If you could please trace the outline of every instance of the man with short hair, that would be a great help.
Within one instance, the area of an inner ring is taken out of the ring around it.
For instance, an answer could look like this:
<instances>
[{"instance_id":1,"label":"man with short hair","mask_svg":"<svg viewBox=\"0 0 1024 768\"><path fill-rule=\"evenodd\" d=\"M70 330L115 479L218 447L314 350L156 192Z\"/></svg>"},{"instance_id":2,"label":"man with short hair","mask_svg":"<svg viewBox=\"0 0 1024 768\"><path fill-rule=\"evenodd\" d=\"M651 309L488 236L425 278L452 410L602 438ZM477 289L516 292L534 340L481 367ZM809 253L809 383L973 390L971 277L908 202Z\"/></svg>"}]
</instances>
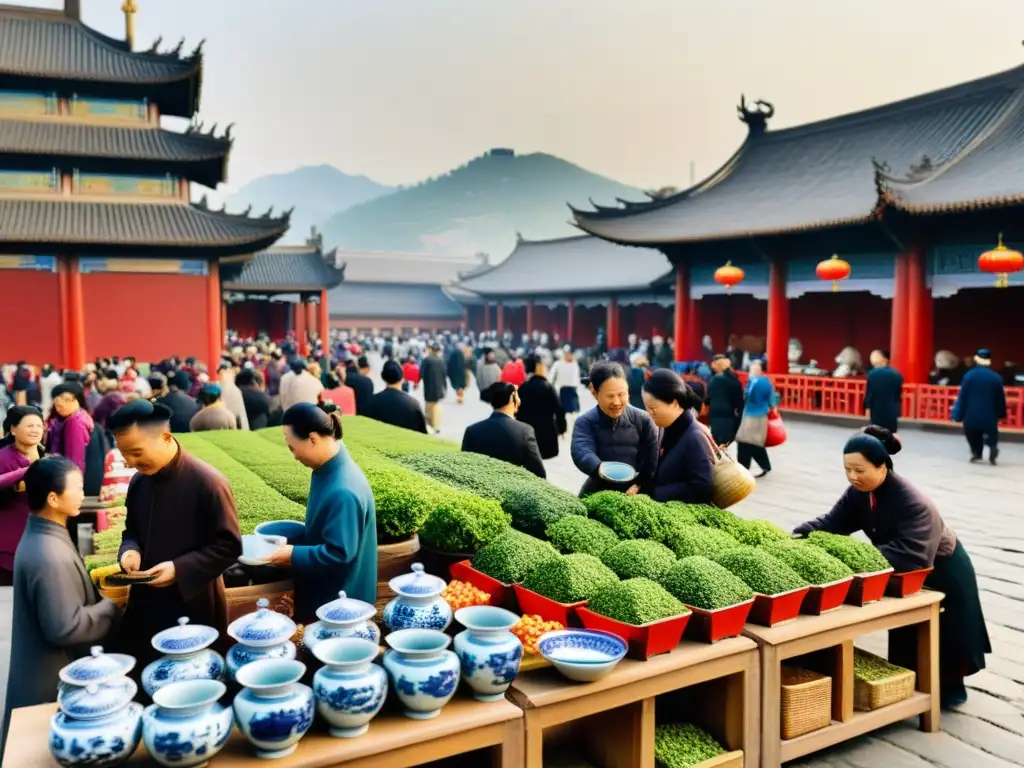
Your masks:
<instances>
[{"instance_id":1,"label":"man with short hair","mask_svg":"<svg viewBox=\"0 0 1024 768\"><path fill-rule=\"evenodd\" d=\"M447 382L445 366L440 357L440 345L434 342L430 348L430 352L423 360L421 367L421 377L423 388L427 422L436 434L440 434L441 416L441 402L446 395L447 387Z\"/></svg>"},{"instance_id":2,"label":"man with short hair","mask_svg":"<svg viewBox=\"0 0 1024 768\"><path fill-rule=\"evenodd\" d=\"M395 360L390 359L384 362L381 375L386 388L371 398L367 415L371 418L395 426L427 434L427 428L423 410L416 399L402 390L403 377L402 368Z\"/></svg>"},{"instance_id":3,"label":"man with short hair","mask_svg":"<svg viewBox=\"0 0 1024 768\"><path fill-rule=\"evenodd\" d=\"M981 461L984 445L989 445L989 463L996 466L998 454L999 421L1006 418L1007 412L1004 385L1000 375L991 369L991 352L987 349L979 349L975 356L975 364L964 376L957 399L952 410L952 421L963 423L964 432L971 451L971 463Z\"/></svg>"},{"instance_id":4,"label":"man with short hair","mask_svg":"<svg viewBox=\"0 0 1024 768\"><path fill-rule=\"evenodd\" d=\"M369 366L366 356L360 356L355 364L347 368L345 382L355 393L356 413L360 415L366 415L369 411L371 399L374 393L374 384L369 375Z\"/></svg>"},{"instance_id":5,"label":"man with short hair","mask_svg":"<svg viewBox=\"0 0 1024 768\"><path fill-rule=\"evenodd\" d=\"M877 349L871 352L870 361L872 368L867 377L864 404L865 414L870 424L880 426L894 433L898 432L898 422L902 408L902 389L904 381L902 374L890 365L890 356L887 350Z\"/></svg>"}]
</instances>

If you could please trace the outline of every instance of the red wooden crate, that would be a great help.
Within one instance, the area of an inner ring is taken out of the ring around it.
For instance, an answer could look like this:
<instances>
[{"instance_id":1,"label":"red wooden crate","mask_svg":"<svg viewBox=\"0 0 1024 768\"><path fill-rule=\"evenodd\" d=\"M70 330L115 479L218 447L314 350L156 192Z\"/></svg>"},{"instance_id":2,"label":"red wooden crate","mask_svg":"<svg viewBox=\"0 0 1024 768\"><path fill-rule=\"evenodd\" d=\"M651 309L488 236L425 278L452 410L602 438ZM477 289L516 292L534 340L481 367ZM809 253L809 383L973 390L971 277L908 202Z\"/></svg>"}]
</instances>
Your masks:
<instances>
[{"instance_id":1,"label":"red wooden crate","mask_svg":"<svg viewBox=\"0 0 1024 768\"><path fill-rule=\"evenodd\" d=\"M697 642L713 643L719 640L740 635L754 604L752 599L735 605L713 610L705 610L690 605L686 606L692 611L692 616L686 627L686 637Z\"/></svg>"},{"instance_id":2,"label":"red wooden crate","mask_svg":"<svg viewBox=\"0 0 1024 768\"><path fill-rule=\"evenodd\" d=\"M490 595L489 605L503 607L514 612L518 612L518 606L515 593L511 585L505 584L473 568L470 560L464 560L453 564L448 568L452 579L467 582Z\"/></svg>"},{"instance_id":3,"label":"red wooden crate","mask_svg":"<svg viewBox=\"0 0 1024 768\"><path fill-rule=\"evenodd\" d=\"M813 615L819 615L837 608L843 605L853 584L853 577L850 576L829 584L811 587L801 606L801 613Z\"/></svg>"},{"instance_id":4,"label":"red wooden crate","mask_svg":"<svg viewBox=\"0 0 1024 768\"><path fill-rule=\"evenodd\" d=\"M858 606L862 606L880 600L885 593L886 588L894 569L889 569L873 573L857 574L853 577L853 583L846 599L846 603Z\"/></svg>"},{"instance_id":5,"label":"red wooden crate","mask_svg":"<svg viewBox=\"0 0 1024 768\"><path fill-rule=\"evenodd\" d=\"M754 604L748 620L752 623L770 627L795 619L799 614L802 603L811 587L802 587L778 595L772 596L755 593Z\"/></svg>"},{"instance_id":6,"label":"red wooden crate","mask_svg":"<svg viewBox=\"0 0 1024 768\"><path fill-rule=\"evenodd\" d=\"M680 643L684 632L691 617L690 613L653 622L643 625L635 625L627 624L593 612L585 607L581 607L576 610L585 628L601 630L613 633L625 640L630 646L629 656L645 660L652 656L671 651Z\"/></svg>"},{"instance_id":7,"label":"red wooden crate","mask_svg":"<svg viewBox=\"0 0 1024 768\"><path fill-rule=\"evenodd\" d=\"M934 568L926 568L907 572L893 573L885 591L886 595L894 597L903 598L919 592L923 587L928 576Z\"/></svg>"},{"instance_id":8,"label":"red wooden crate","mask_svg":"<svg viewBox=\"0 0 1024 768\"><path fill-rule=\"evenodd\" d=\"M518 584L513 585L520 610L523 615L532 614L540 615L545 621L556 621L566 627L581 625L575 613L578 608L586 605L588 601L582 601L571 604L563 604L525 588Z\"/></svg>"}]
</instances>

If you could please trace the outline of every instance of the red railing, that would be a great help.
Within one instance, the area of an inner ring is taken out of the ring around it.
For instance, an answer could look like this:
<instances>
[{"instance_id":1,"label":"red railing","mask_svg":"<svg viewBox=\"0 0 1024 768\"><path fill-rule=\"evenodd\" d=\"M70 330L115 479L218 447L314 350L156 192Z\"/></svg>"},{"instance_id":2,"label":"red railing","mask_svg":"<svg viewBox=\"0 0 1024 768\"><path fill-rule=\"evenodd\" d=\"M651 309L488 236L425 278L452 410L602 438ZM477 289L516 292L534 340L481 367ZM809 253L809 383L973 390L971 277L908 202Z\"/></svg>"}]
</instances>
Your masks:
<instances>
[{"instance_id":1,"label":"red railing","mask_svg":"<svg viewBox=\"0 0 1024 768\"><path fill-rule=\"evenodd\" d=\"M833 378L798 375L772 375L772 380L780 398L780 409L862 417L866 382L865 378ZM959 393L959 387L915 384L905 384L903 391L902 417L908 419L949 423L953 406ZM1006 387L1007 416L1000 425L1009 429L1024 429L1024 387ZM746 383L746 373L739 376Z\"/></svg>"}]
</instances>

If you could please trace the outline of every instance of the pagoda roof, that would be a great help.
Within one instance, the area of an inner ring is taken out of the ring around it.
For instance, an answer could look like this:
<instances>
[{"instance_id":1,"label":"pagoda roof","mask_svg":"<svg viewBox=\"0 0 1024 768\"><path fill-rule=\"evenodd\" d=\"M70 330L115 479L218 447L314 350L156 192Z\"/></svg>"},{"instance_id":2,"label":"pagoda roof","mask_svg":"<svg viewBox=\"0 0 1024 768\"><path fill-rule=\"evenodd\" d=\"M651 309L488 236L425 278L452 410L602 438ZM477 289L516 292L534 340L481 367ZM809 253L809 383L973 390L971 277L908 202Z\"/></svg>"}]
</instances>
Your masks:
<instances>
[{"instance_id":1,"label":"pagoda roof","mask_svg":"<svg viewBox=\"0 0 1024 768\"><path fill-rule=\"evenodd\" d=\"M150 98L158 103L165 114L190 117L198 108L202 68L202 43L188 55L182 55L182 44L168 51L158 52L159 39L148 51L131 51L127 42L107 36L87 26L78 19L66 15L63 11L0 5L0 81L13 77L29 81L60 81L149 87Z\"/></svg>"},{"instance_id":2,"label":"pagoda roof","mask_svg":"<svg viewBox=\"0 0 1024 768\"><path fill-rule=\"evenodd\" d=\"M481 260L417 253L338 250L335 254L335 264L345 264L346 283L384 283L397 284L448 285L459 279L460 272L478 267Z\"/></svg>"},{"instance_id":3,"label":"pagoda roof","mask_svg":"<svg viewBox=\"0 0 1024 768\"><path fill-rule=\"evenodd\" d=\"M187 204L178 202L143 203L81 201L72 199L0 198L0 251L14 247L39 246L99 246L111 251L124 247L135 249L132 254L139 255L139 248L168 249L208 249L223 255L251 253L270 246L287 231L290 212L274 218L269 211L260 218L209 209L204 202Z\"/></svg>"},{"instance_id":4,"label":"pagoda roof","mask_svg":"<svg viewBox=\"0 0 1024 768\"><path fill-rule=\"evenodd\" d=\"M477 275L460 281L457 287L484 296L514 296L583 294L608 291L621 292L647 289L672 272L674 268L664 254L656 250L634 250L588 235L556 239L532 241L519 239L515 248L504 261Z\"/></svg>"},{"instance_id":5,"label":"pagoda roof","mask_svg":"<svg viewBox=\"0 0 1024 768\"><path fill-rule=\"evenodd\" d=\"M269 291L281 293L290 292L318 291L333 288L341 283L344 277L344 270L331 266L320 249L314 246L277 246L255 254L253 258L240 265L225 265L222 280L226 289L240 291Z\"/></svg>"},{"instance_id":6,"label":"pagoda roof","mask_svg":"<svg viewBox=\"0 0 1024 768\"><path fill-rule=\"evenodd\" d=\"M689 189L659 200L588 211L572 209L578 225L587 232L622 244L649 245L706 241L788 233L870 221L890 207L915 212L963 209L1024 199L1024 178L1013 170L1021 166L1019 149L1024 128L1024 66L879 107L783 130L767 130L775 108L761 101L749 109L744 101L740 106L741 119L749 125L747 138L731 158L714 174Z\"/></svg>"},{"instance_id":7,"label":"pagoda roof","mask_svg":"<svg viewBox=\"0 0 1024 768\"><path fill-rule=\"evenodd\" d=\"M212 188L225 180L229 152L232 144L229 128L221 137L191 128L183 134L151 126L129 127L91 124L58 120L21 120L0 118L0 154L49 157L64 157L150 161L180 168L182 177Z\"/></svg>"},{"instance_id":8,"label":"pagoda roof","mask_svg":"<svg viewBox=\"0 0 1024 768\"><path fill-rule=\"evenodd\" d=\"M462 317L462 306L447 295L441 286L422 284L354 283L348 281L346 269L346 280L327 293L331 317L437 319Z\"/></svg>"}]
</instances>

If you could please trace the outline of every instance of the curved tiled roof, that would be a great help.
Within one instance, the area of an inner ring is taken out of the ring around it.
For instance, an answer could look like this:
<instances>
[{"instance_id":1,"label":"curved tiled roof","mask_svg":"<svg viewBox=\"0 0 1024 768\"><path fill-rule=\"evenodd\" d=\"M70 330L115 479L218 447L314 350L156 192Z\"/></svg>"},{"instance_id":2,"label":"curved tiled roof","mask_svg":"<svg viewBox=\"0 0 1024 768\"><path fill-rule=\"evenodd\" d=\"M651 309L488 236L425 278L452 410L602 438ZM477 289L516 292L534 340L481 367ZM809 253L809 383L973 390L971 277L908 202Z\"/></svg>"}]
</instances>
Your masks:
<instances>
[{"instance_id":1,"label":"curved tiled roof","mask_svg":"<svg viewBox=\"0 0 1024 768\"><path fill-rule=\"evenodd\" d=\"M284 292L318 291L332 288L340 284L343 278L343 271L330 266L319 249L311 246L282 246L257 253L236 271L222 273L225 289L245 291L270 290Z\"/></svg>"},{"instance_id":2,"label":"curved tiled roof","mask_svg":"<svg viewBox=\"0 0 1024 768\"><path fill-rule=\"evenodd\" d=\"M442 286L421 284L354 283L346 281L329 291L328 298L331 318L422 318L426 319L459 318L462 314L462 306L445 294Z\"/></svg>"},{"instance_id":3,"label":"curved tiled roof","mask_svg":"<svg viewBox=\"0 0 1024 768\"><path fill-rule=\"evenodd\" d=\"M252 252L269 246L283 235L288 227L288 216L251 218L208 209L200 204L84 202L71 199L0 199L0 243L46 243L50 244L212 248L235 252Z\"/></svg>"},{"instance_id":4,"label":"curved tiled roof","mask_svg":"<svg viewBox=\"0 0 1024 768\"><path fill-rule=\"evenodd\" d=\"M621 246L596 237L584 236L535 241L520 240L510 255L501 263L482 273L458 282L458 287L484 296L510 296L583 294L604 291L630 291L646 289L673 271L672 265L660 251L649 249L638 250Z\"/></svg>"},{"instance_id":5,"label":"curved tiled roof","mask_svg":"<svg viewBox=\"0 0 1024 768\"><path fill-rule=\"evenodd\" d=\"M179 133L152 127L127 127L89 124L57 120L24 120L0 119L0 154L108 158L184 163L194 166L184 177L212 188L224 180L231 139L196 133Z\"/></svg>"},{"instance_id":6,"label":"curved tiled roof","mask_svg":"<svg viewBox=\"0 0 1024 768\"><path fill-rule=\"evenodd\" d=\"M445 285L457 280L461 271L477 268L480 260L418 253L336 250L335 263L344 263L347 283L379 283Z\"/></svg>"},{"instance_id":7,"label":"curved tiled roof","mask_svg":"<svg viewBox=\"0 0 1024 768\"><path fill-rule=\"evenodd\" d=\"M1008 192L1015 178L1019 192L1024 193L1020 174L1003 171L1005 179L996 183L993 159L998 153L1006 163L1010 135L1021 130L1021 95L1024 90L1024 66L1006 72L879 107L789 129L771 132L753 124L745 142L725 165L705 181L666 199L620 208L600 208L594 211L573 210L578 225L590 233L620 243L643 245L692 242L799 231L871 220L889 200L880 196L874 159L885 164L888 175L901 179L919 172L922 165L948 169L893 195L896 205L914 200L960 201L993 199ZM926 190L947 174L946 191Z\"/></svg>"}]
</instances>

